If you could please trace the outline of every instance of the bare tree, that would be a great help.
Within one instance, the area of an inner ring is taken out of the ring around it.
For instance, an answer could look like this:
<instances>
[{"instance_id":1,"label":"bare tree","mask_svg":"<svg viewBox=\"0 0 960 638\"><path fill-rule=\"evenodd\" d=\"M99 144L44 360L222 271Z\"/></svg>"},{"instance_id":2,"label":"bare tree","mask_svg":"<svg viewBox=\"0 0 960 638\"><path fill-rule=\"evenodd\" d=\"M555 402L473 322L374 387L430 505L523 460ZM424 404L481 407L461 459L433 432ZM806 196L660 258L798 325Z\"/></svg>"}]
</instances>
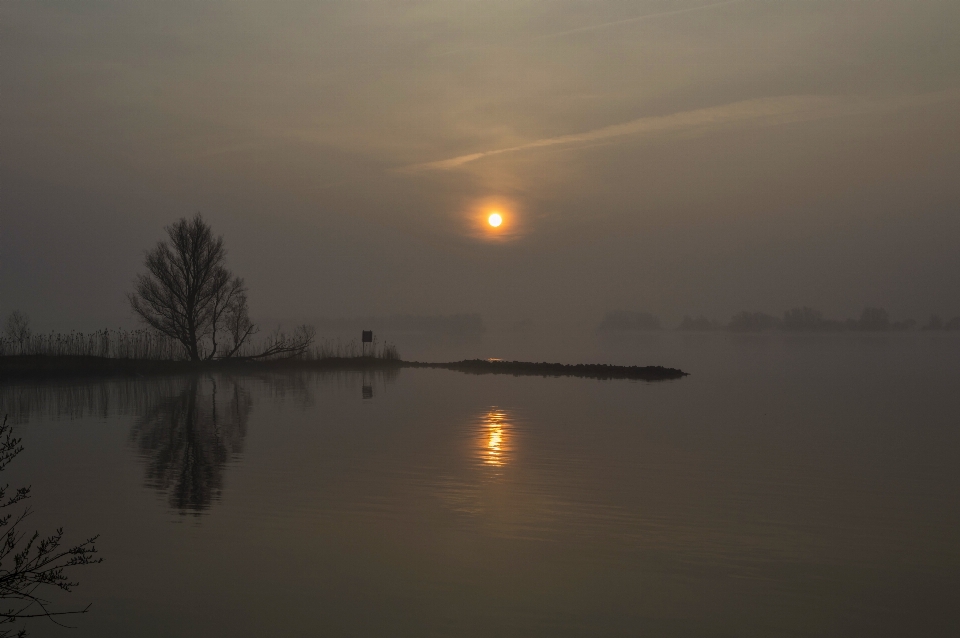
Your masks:
<instances>
[{"instance_id":1,"label":"bare tree","mask_svg":"<svg viewBox=\"0 0 960 638\"><path fill-rule=\"evenodd\" d=\"M277 331L258 349L249 342L259 329L249 318L246 288L242 279L233 275L225 266L226 251L221 237L215 237L210 226L198 214L190 220L183 218L166 228L169 240L159 242L155 248L147 253L145 262L147 273L137 276L135 291L128 296L133 310L149 326L160 333L178 341L192 361L233 358L255 359L299 356L306 352L314 340L313 328L305 326L298 327L292 336Z\"/></svg>"},{"instance_id":2,"label":"bare tree","mask_svg":"<svg viewBox=\"0 0 960 638\"><path fill-rule=\"evenodd\" d=\"M230 339L230 349L224 354L226 358L237 356L249 337L259 331L249 318L246 295L236 295L227 311L224 322L225 327Z\"/></svg>"},{"instance_id":3,"label":"bare tree","mask_svg":"<svg viewBox=\"0 0 960 638\"><path fill-rule=\"evenodd\" d=\"M5 331L8 338L11 342L16 344L19 352L23 353L25 344L29 340L31 333L28 316L18 310L14 310L7 318L5 326Z\"/></svg>"},{"instance_id":4,"label":"bare tree","mask_svg":"<svg viewBox=\"0 0 960 638\"><path fill-rule=\"evenodd\" d=\"M44 617L56 622L60 616L87 613L89 605L81 609L69 610L55 610L44 596L44 592L54 589L70 592L78 583L70 580L65 571L78 566L98 563L103 560L96 557L95 536L69 548L63 547L63 529L58 529L49 536L41 537L39 532L28 534L22 531L22 523L31 511L25 508L17 517L7 514L0 515L0 527L6 530L0 542L0 638L26 635L26 629L8 626L18 624L27 619ZM23 450L20 439L14 438L5 416L0 428L0 472ZM0 510L15 505L30 497L30 487L21 487L10 493L9 484L0 487Z\"/></svg>"},{"instance_id":5,"label":"bare tree","mask_svg":"<svg viewBox=\"0 0 960 638\"><path fill-rule=\"evenodd\" d=\"M256 329L247 316L246 289L242 279L234 276L225 266L226 251L221 237L214 237L211 228L198 213L193 219L183 218L165 229L170 240L158 242L155 248L147 253L145 262L147 273L137 276L136 290L128 296L133 310L151 328L180 342L190 359L197 361L236 354ZM219 338L228 333L236 339L226 352L222 351Z\"/></svg>"}]
</instances>

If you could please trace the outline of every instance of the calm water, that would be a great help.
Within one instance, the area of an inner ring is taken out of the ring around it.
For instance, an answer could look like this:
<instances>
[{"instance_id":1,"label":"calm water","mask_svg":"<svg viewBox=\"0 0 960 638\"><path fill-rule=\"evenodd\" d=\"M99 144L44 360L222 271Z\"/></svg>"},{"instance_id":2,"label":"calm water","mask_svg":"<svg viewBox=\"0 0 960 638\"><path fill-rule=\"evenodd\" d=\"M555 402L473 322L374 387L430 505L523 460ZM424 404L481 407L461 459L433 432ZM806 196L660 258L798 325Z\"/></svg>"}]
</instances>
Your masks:
<instances>
[{"instance_id":1,"label":"calm water","mask_svg":"<svg viewBox=\"0 0 960 638\"><path fill-rule=\"evenodd\" d=\"M83 384L8 385L0 387L1 408L16 421L27 449L3 478L34 485L32 525L44 530L63 524L70 539L100 532L103 564L76 572L83 585L67 600L94 606L70 631L38 623L35 636L918 636L960 636L960 335L865 335L753 336L662 334L570 345L517 338L461 343L415 344L402 353L427 358L491 356L673 365L693 373L686 379L663 383L473 376L448 371L404 370L394 377L351 375L200 376Z\"/></svg>"}]
</instances>

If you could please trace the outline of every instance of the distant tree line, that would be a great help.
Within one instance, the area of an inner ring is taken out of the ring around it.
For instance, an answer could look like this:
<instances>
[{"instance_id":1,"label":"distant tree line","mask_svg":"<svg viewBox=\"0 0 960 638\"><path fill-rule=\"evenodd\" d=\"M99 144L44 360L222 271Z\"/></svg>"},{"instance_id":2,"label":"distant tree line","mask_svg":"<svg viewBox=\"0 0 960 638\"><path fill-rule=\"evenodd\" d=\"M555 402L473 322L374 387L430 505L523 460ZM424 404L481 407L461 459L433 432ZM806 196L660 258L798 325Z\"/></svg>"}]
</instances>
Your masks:
<instances>
[{"instance_id":1,"label":"distant tree line","mask_svg":"<svg viewBox=\"0 0 960 638\"><path fill-rule=\"evenodd\" d=\"M381 331L419 333L469 337L482 335L486 330L482 316L477 313L461 313L449 315L408 315L396 314L388 316L373 316L338 318L321 318L315 323L320 329L336 332L354 332L364 329Z\"/></svg>"},{"instance_id":2,"label":"distant tree line","mask_svg":"<svg viewBox=\"0 0 960 638\"><path fill-rule=\"evenodd\" d=\"M598 327L598 332L619 331L642 331L657 330L661 329L660 319L652 314L644 312L634 312L621 310L617 310L606 314Z\"/></svg>"},{"instance_id":3,"label":"distant tree line","mask_svg":"<svg viewBox=\"0 0 960 638\"><path fill-rule=\"evenodd\" d=\"M790 332L830 332L853 331L867 332L916 330L919 324L913 319L894 321L884 308L865 308L858 319L837 320L826 318L821 311L807 307L798 307L786 311L780 317L757 311L742 311L736 314L726 323L702 316L685 316L677 328L681 331L702 331L761 332L771 330ZM597 332L628 331L648 331L661 329L660 319L651 313L617 310L606 314L597 328ZM937 315L932 315L926 323L918 327L925 331L960 331L960 316L945 320Z\"/></svg>"}]
</instances>

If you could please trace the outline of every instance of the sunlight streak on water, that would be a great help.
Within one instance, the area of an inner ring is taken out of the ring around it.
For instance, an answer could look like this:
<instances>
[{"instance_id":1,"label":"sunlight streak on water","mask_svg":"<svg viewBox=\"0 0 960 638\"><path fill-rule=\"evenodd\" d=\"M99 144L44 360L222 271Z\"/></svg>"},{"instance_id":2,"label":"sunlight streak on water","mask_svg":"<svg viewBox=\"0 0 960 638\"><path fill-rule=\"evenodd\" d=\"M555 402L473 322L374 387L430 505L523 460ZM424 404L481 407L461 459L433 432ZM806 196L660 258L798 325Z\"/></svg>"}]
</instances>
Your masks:
<instances>
[{"instance_id":1,"label":"sunlight streak on water","mask_svg":"<svg viewBox=\"0 0 960 638\"><path fill-rule=\"evenodd\" d=\"M507 413L499 409L493 409L482 418L480 428L480 435L479 454L483 463L490 466L501 467L508 461L508 455L511 450L511 443L510 432L512 427Z\"/></svg>"}]
</instances>

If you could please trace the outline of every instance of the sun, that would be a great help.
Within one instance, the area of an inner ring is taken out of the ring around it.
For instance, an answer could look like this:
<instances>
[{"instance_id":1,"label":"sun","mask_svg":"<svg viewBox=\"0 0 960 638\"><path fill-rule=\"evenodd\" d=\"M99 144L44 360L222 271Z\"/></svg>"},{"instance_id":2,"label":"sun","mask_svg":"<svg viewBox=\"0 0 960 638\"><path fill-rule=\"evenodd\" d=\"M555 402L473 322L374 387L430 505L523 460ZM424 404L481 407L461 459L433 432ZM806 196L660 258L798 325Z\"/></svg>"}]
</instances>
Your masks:
<instances>
[{"instance_id":1,"label":"sun","mask_svg":"<svg viewBox=\"0 0 960 638\"><path fill-rule=\"evenodd\" d=\"M467 203L463 211L464 229L468 235L475 239L488 243L498 244L512 241L520 237L524 229L519 202L504 197L490 196Z\"/></svg>"}]
</instances>

